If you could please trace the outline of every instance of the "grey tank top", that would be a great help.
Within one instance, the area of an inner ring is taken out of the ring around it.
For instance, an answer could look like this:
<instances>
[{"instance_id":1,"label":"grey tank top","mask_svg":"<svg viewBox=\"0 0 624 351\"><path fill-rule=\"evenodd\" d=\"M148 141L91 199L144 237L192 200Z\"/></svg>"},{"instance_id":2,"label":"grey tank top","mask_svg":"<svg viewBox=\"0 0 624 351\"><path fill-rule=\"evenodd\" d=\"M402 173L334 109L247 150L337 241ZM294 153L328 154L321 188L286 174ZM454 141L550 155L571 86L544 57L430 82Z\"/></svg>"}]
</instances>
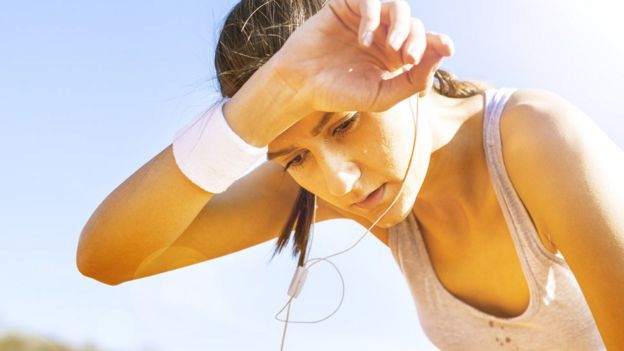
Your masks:
<instances>
[{"instance_id":1,"label":"grey tank top","mask_svg":"<svg viewBox=\"0 0 624 351\"><path fill-rule=\"evenodd\" d=\"M553 254L542 245L535 227L523 204L515 191L505 170L501 145L499 120L505 104L516 89L511 88L485 90L484 137L484 147L488 169L495 193L513 240L530 293L529 306L521 315L509 318L498 317L486 313L456 298L440 282L433 268L416 219L413 212L403 221L389 228L389 245L393 255L410 288L422 329L434 345L443 350L605 350L599 331L572 272L560 254Z\"/></svg>"}]
</instances>

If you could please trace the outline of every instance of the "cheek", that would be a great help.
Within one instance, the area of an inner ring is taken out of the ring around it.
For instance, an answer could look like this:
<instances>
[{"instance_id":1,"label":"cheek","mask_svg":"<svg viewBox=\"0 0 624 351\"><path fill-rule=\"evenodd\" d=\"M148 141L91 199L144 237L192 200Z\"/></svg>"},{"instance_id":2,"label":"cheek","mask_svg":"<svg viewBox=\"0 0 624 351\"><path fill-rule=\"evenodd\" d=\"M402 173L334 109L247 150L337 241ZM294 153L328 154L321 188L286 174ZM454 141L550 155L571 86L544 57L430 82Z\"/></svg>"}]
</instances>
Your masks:
<instances>
[{"instance_id":1,"label":"cheek","mask_svg":"<svg viewBox=\"0 0 624 351\"><path fill-rule=\"evenodd\" d=\"M376 169L381 169L386 173L390 173L394 177L402 177L410 157L413 139L413 125L408 123L409 116L393 115L380 116L381 119L374 131L371 131L371 142L367 143L363 151L364 160L369 163Z\"/></svg>"},{"instance_id":2,"label":"cheek","mask_svg":"<svg viewBox=\"0 0 624 351\"><path fill-rule=\"evenodd\" d=\"M323 181L319 175L320 174L318 168L314 165L314 161L308 160L306 165L301 169L297 169L290 172L289 173L293 180L300 186L308 191L320 196L321 196L320 192L323 185Z\"/></svg>"}]
</instances>

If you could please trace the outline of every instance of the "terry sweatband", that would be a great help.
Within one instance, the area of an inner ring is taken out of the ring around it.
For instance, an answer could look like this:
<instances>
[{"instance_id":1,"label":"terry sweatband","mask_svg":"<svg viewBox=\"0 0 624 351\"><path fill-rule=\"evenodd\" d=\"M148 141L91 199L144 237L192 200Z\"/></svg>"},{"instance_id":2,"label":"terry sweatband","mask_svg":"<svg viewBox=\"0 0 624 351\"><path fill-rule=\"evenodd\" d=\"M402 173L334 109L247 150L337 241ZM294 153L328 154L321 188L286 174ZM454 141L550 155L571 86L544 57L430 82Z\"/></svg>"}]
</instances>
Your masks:
<instances>
[{"instance_id":1,"label":"terry sweatband","mask_svg":"<svg viewBox=\"0 0 624 351\"><path fill-rule=\"evenodd\" d=\"M176 132L172 146L176 163L184 175L195 184L205 190L212 193L219 193L225 191L230 185L250 171L254 164L265 156L267 152L267 145L261 148L250 145L238 136L230 127L222 111L223 106L230 98L222 98L209 109L195 118L184 127Z\"/></svg>"}]
</instances>

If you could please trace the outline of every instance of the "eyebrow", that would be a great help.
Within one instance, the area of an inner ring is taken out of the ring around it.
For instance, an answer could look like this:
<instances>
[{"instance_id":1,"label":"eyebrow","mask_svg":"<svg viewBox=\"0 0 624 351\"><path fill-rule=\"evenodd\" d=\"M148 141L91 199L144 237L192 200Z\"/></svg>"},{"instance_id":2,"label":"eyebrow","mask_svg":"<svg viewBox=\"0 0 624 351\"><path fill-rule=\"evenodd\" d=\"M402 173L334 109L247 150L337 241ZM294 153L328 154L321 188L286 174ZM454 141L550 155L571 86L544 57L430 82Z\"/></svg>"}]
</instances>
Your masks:
<instances>
[{"instance_id":1,"label":"eyebrow","mask_svg":"<svg viewBox=\"0 0 624 351\"><path fill-rule=\"evenodd\" d=\"M325 112L323 116L313 129L312 129L310 133L312 136L316 136L321 133L322 130L325 126L331 119L335 112ZM270 160L286 155L290 153L296 149L295 147L288 147L288 148L280 150L273 152L269 152L267 155L267 159Z\"/></svg>"}]
</instances>

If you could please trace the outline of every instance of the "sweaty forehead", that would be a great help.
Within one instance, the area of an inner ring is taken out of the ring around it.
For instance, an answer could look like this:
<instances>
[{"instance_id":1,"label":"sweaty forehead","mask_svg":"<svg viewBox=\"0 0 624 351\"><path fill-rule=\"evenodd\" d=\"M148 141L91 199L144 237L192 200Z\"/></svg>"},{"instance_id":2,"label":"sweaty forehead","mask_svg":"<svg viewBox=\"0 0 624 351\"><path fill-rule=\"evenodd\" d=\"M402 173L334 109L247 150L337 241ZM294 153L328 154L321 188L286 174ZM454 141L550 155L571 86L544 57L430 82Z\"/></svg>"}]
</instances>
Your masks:
<instances>
[{"instance_id":1,"label":"sweaty forehead","mask_svg":"<svg viewBox=\"0 0 624 351\"><path fill-rule=\"evenodd\" d=\"M282 156L297 147L297 141L315 137L320 134L323 129L328 124L334 119L334 117L341 114L341 112L315 112L303 118L282 133L269 144L269 160Z\"/></svg>"},{"instance_id":2,"label":"sweaty forehead","mask_svg":"<svg viewBox=\"0 0 624 351\"><path fill-rule=\"evenodd\" d=\"M296 140L301 140L317 136L323 129L333 118L333 117L340 113L334 112L315 112L306 116L294 124L288 129L281 134L274 140L269 145L270 152L283 148L293 146Z\"/></svg>"}]
</instances>

